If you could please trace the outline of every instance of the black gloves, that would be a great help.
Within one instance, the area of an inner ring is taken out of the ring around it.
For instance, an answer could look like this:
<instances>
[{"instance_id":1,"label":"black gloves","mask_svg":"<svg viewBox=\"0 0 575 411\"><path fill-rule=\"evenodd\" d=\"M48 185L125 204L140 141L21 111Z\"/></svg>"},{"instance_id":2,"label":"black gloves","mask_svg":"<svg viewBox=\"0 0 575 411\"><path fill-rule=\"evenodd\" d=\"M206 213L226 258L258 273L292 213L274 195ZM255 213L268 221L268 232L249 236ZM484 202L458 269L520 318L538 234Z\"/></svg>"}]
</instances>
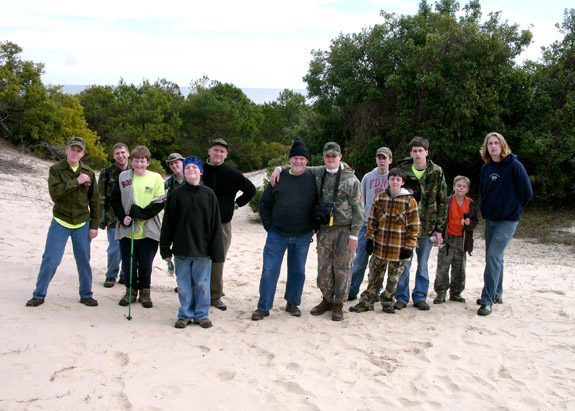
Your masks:
<instances>
[{"instance_id":1,"label":"black gloves","mask_svg":"<svg viewBox=\"0 0 575 411\"><path fill-rule=\"evenodd\" d=\"M372 254L374 250L374 241L371 239L367 239L365 249L368 254L368 255L372 255Z\"/></svg>"},{"instance_id":2,"label":"black gloves","mask_svg":"<svg viewBox=\"0 0 575 411\"><path fill-rule=\"evenodd\" d=\"M403 260L411 258L413 251L412 249L406 249L402 248L400 251L399 258L401 260Z\"/></svg>"}]
</instances>

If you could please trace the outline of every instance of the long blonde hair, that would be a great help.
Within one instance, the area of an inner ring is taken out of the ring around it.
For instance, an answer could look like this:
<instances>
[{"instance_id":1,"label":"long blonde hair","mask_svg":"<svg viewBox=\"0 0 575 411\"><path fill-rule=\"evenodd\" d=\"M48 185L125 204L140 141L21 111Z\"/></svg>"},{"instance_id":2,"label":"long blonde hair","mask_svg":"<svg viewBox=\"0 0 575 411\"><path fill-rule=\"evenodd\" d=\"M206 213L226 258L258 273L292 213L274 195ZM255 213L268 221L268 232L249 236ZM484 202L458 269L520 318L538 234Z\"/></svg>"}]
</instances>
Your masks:
<instances>
[{"instance_id":1,"label":"long blonde hair","mask_svg":"<svg viewBox=\"0 0 575 411\"><path fill-rule=\"evenodd\" d=\"M487 142L490 137L497 137L499 141L501 148L501 159L506 158L510 153L511 155L511 150L508 144L505 139L500 133L495 132L491 132L486 135L482 146L479 151L483 160L487 164L491 163L492 159L487 147Z\"/></svg>"}]
</instances>

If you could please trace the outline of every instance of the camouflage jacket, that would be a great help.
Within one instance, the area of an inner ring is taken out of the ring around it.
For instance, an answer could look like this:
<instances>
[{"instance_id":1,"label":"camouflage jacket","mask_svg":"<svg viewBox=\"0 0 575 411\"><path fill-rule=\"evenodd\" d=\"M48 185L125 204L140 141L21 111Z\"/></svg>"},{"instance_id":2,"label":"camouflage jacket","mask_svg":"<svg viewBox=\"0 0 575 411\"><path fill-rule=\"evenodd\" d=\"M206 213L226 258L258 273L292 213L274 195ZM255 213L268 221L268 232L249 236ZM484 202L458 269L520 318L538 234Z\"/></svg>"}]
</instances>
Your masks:
<instances>
[{"instance_id":1,"label":"camouflage jacket","mask_svg":"<svg viewBox=\"0 0 575 411\"><path fill-rule=\"evenodd\" d=\"M361 199L361 185L354 172L347 164L342 162L343 167L333 213L334 219L334 225L350 225L351 229L350 234L357 236L364 223L364 210L363 203ZM323 186L323 192L319 193L322 200L329 201L333 201L334 186L336 178L336 173L326 173L325 182ZM319 192L321 185L322 177L326 169L326 166L306 167L316 177L316 184Z\"/></svg>"},{"instance_id":2,"label":"camouflage jacket","mask_svg":"<svg viewBox=\"0 0 575 411\"><path fill-rule=\"evenodd\" d=\"M431 236L433 232L443 232L447 221L447 187L444 173L441 167L435 164L428 158L426 168L422 177L418 180L415 176L412 169L413 159L409 157L400 161L398 165L406 174L406 181L403 188L412 190L415 198L418 202L419 215L421 227L420 234L420 238L426 238Z\"/></svg>"},{"instance_id":3,"label":"camouflage jacket","mask_svg":"<svg viewBox=\"0 0 575 411\"><path fill-rule=\"evenodd\" d=\"M113 189L117 182L119 174L123 171L115 163L101 170L98 182L100 201L100 218L99 229L105 229L110 226L115 227L117 220L112 207L110 203L110 199L112 195Z\"/></svg>"}]
</instances>

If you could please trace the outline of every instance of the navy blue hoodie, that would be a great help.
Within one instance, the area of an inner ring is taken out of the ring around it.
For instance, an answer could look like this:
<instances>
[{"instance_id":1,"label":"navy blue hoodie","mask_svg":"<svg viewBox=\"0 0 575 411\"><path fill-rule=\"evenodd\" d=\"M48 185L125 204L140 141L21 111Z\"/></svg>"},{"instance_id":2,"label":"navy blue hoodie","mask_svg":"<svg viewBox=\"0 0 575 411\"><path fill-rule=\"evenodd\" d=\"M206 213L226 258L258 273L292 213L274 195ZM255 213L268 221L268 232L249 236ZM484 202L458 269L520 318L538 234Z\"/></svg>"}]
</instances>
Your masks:
<instances>
[{"instance_id":1,"label":"navy blue hoodie","mask_svg":"<svg viewBox=\"0 0 575 411\"><path fill-rule=\"evenodd\" d=\"M517 160L517 156L512 153L499 162L492 162L482 166L480 178L480 205L482 216L487 219L494 221L520 221L522 210L532 197L533 193L529 177L523 165Z\"/></svg>"}]
</instances>

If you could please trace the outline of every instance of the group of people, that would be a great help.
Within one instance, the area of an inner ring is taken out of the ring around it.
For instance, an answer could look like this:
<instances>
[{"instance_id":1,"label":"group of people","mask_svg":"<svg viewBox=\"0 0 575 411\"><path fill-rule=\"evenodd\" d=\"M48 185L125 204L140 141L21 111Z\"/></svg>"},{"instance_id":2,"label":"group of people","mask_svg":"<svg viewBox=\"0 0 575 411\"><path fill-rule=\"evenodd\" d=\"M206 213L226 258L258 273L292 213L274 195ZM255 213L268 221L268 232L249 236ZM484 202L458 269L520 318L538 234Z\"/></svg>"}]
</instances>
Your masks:
<instances>
[{"instance_id":1,"label":"group of people","mask_svg":"<svg viewBox=\"0 0 575 411\"><path fill-rule=\"evenodd\" d=\"M290 166L277 167L264 190L259 207L262 224L267 232L257 308L250 318L256 322L270 315L284 256L287 249L286 313L299 318L308 248L316 235L318 262L317 284L323 300L310 311L315 317L329 311L334 322L344 320L343 303L357 299L369 264L368 287L361 293L359 302L348 309L356 313L374 310L375 301L380 300L384 312L393 313L406 307L410 298L410 272L413 255L418 256L414 288L411 293L414 308L425 311L430 309L427 299L429 287L428 260L433 246L439 247L434 304L444 303L449 290L449 301L464 302L466 255L473 250L473 230L481 213L485 221L486 261L483 292L477 302L479 315L490 315L493 304L502 303L503 255L521 216L522 210L533 194L527 173L500 133L488 133L480 152L484 161L480 179L480 209L467 195L471 181L462 175L454 178L452 195L447 197L447 186L443 169L429 159L429 142L419 136L409 142L410 155L393 168L392 150L381 146L376 152L376 167L359 181L354 172L342 159L342 150L336 142L327 142L323 149L324 166L308 167L309 153L302 139L295 139L289 153ZM54 207L35 290L26 305L34 308L44 303L48 287L63 256L67 240L71 237L79 278L80 302L88 307L99 305L92 295L92 273L90 265L90 241L98 235L98 227L106 230L108 239L107 264L104 287L112 288L117 280L127 288L118 304L127 306L138 301L146 308L152 308L151 285L152 264L159 247L161 257L175 267L180 305L175 328L185 328L193 322L206 329L212 326L208 313L210 305L224 312L223 269L232 236L231 222L235 209L248 203L256 192L255 186L237 170L224 163L230 146L222 138L209 141L207 162L173 153L165 160L173 175L165 180L157 173L148 170L152 154L145 146L137 146L130 152L126 144L118 143L113 147L114 163L101 171L97 185L94 171L81 161L86 149L84 139L72 136L65 149L66 158L50 168L48 184Z\"/></svg>"}]
</instances>

